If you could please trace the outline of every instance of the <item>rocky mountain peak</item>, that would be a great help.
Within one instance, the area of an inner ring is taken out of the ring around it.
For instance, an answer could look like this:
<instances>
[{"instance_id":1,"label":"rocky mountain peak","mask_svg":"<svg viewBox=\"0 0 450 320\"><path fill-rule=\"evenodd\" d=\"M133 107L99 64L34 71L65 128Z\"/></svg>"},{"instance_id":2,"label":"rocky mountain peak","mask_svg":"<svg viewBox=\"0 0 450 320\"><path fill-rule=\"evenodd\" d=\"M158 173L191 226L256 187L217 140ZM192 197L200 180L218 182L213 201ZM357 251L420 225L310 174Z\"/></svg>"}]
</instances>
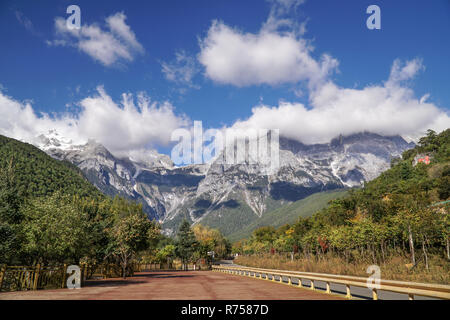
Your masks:
<instances>
[{"instance_id":1,"label":"rocky mountain peak","mask_svg":"<svg viewBox=\"0 0 450 320\"><path fill-rule=\"evenodd\" d=\"M366 181L372 180L389 167L391 158L400 156L402 152L415 146L398 136L388 137L366 132L347 136L339 136L327 143L309 145L280 136L280 167L269 175L259 165L247 163L231 165L222 163L219 157L209 164L197 164L180 167L176 167L168 156L153 150L143 152L131 153L129 157L117 157L101 144L91 140L82 145L73 145L55 132L39 137L40 147L55 158L67 160L78 166L92 183L105 193L111 195L118 194L142 203L147 214L163 223L168 234L175 229L183 217L189 217L190 221L214 225L232 218L237 220L240 213L247 212L246 219L251 220L262 216L267 211L300 199L319 191L359 186Z\"/></svg>"}]
</instances>

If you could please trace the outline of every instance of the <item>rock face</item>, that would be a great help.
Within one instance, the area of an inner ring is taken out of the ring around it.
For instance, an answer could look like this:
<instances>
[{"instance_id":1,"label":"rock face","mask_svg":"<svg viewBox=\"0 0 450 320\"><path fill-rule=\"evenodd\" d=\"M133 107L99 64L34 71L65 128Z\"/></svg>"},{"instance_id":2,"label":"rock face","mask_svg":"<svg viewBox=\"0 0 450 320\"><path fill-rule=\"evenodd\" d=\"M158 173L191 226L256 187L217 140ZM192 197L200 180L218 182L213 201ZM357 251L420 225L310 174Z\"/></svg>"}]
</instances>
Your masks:
<instances>
[{"instance_id":1,"label":"rock face","mask_svg":"<svg viewBox=\"0 0 450 320\"><path fill-rule=\"evenodd\" d=\"M339 137L326 144L305 145L299 142L281 137L279 142L280 146L280 167L269 175L263 173L258 165L248 163L232 165L225 165L217 159L209 164L190 165L183 167L175 167L167 155L150 152L145 161L140 161L115 157L102 145L92 141L82 145L72 145L52 131L49 135L41 135L36 145L55 158L69 161L78 166L95 186L108 195L120 195L142 202L149 217L158 219L163 225L167 234L172 234L183 218L217 227L227 234L235 231L281 205L301 199L316 192L340 188L359 186L366 181L373 179L390 166L390 160L395 157L399 157L403 151L415 146L398 136L386 137L370 133L362 133L344 137Z\"/></svg>"}]
</instances>

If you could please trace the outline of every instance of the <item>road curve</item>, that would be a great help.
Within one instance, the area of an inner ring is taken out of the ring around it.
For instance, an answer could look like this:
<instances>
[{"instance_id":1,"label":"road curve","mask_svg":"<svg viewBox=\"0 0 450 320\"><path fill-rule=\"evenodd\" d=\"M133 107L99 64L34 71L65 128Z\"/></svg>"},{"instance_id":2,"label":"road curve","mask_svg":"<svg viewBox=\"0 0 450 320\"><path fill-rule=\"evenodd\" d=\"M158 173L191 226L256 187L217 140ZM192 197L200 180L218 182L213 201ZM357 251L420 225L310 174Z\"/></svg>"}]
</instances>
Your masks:
<instances>
[{"instance_id":1,"label":"road curve","mask_svg":"<svg viewBox=\"0 0 450 320\"><path fill-rule=\"evenodd\" d=\"M408 300L409 298L407 294L379 290L378 295L379 300ZM351 286L351 292L354 299L372 300L372 294L371 290L367 288L357 287ZM333 293L340 295L345 296L346 292L346 289L344 285L342 285L331 283L330 288ZM241 265L235 264L233 260L220 260L217 264L222 264L227 266L240 267L246 267ZM325 291L326 283L322 281L315 281L315 288L319 290ZM414 300L439 300L441 299L435 298L415 295ZM302 284L306 287L310 287L310 282L303 280ZM298 284L298 280L293 280L294 285Z\"/></svg>"},{"instance_id":2,"label":"road curve","mask_svg":"<svg viewBox=\"0 0 450 320\"><path fill-rule=\"evenodd\" d=\"M14 300L18 299L31 300L124 300L128 299L143 300L266 300L340 300L345 298L336 295L332 295L301 288L233 275L209 271L161 271L159 272L146 272L138 273L126 280L118 278L87 281L86 286L77 290L62 289L0 293L0 300Z\"/></svg>"}]
</instances>

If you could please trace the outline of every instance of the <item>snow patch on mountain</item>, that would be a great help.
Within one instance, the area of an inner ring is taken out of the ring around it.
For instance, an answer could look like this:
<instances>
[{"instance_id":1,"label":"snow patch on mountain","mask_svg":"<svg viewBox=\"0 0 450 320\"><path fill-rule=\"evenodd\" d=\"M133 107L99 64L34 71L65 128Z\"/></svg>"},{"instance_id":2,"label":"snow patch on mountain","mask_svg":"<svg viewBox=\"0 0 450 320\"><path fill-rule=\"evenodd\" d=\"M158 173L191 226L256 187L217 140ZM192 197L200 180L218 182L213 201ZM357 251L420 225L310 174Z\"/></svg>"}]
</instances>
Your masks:
<instances>
[{"instance_id":1,"label":"snow patch on mountain","mask_svg":"<svg viewBox=\"0 0 450 320\"><path fill-rule=\"evenodd\" d=\"M144 209L149 216L163 222L171 221L183 213L187 214L193 222L198 222L217 210L222 215L241 203L245 203L257 217L261 217L267 210L267 200L274 200L280 203L292 202L317 191L346 187L355 187L375 178L382 172L389 168L391 159L400 156L403 151L414 146L400 137L385 137L370 133L362 133L345 137L341 136L326 144L306 145L300 142L280 137L279 168L267 174L270 163L262 165L248 162L237 164L226 164L221 156L216 157L213 161L207 164L196 164L183 167L176 167L168 156L160 154L154 150L132 153L127 157L118 157L110 153L103 145L91 140L84 144L75 144L61 136L53 130L36 138L35 144L40 148L55 158L69 161L79 167L90 181L106 194L113 195L118 194L143 203Z\"/></svg>"}]
</instances>

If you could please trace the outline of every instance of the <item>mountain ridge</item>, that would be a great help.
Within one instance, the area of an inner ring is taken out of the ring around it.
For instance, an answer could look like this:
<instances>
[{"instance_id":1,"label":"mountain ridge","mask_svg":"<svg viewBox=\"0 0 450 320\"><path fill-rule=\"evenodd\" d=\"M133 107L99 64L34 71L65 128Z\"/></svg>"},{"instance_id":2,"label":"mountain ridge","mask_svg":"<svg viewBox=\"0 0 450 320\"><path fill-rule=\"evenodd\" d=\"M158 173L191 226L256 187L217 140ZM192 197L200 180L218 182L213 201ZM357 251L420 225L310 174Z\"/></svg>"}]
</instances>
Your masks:
<instances>
[{"instance_id":1,"label":"mountain ridge","mask_svg":"<svg viewBox=\"0 0 450 320\"><path fill-rule=\"evenodd\" d=\"M340 136L325 144L307 145L291 139L280 137L280 166L275 173L267 175L257 166L246 163L226 166L217 159L208 164L195 164L176 168L167 156L154 152L151 161L147 162L116 157L104 146L92 140L83 145L71 145L67 143L60 143L56 132L50 132L51 137L41 136L38 146L54 158L71 162L81 169L89 180L101 191L112 196L118 194L142 203L145 211L150 218L155 218L161 222L167 234L173 234L183 217L194 223L204 223L220 229L226 235L237 231L245 226L238 225L241 218L243 224L251 223L270 211L318 192L358 186L376 177L390 166L390 162L393 158L401 156L402 152L414 146L399 136L386 137L376 134L365 132L344 137ZM231 219L231 214L235 211L243 213ZM233 228L225 225L228 218Z\"/></svg>"}]
</instances>

